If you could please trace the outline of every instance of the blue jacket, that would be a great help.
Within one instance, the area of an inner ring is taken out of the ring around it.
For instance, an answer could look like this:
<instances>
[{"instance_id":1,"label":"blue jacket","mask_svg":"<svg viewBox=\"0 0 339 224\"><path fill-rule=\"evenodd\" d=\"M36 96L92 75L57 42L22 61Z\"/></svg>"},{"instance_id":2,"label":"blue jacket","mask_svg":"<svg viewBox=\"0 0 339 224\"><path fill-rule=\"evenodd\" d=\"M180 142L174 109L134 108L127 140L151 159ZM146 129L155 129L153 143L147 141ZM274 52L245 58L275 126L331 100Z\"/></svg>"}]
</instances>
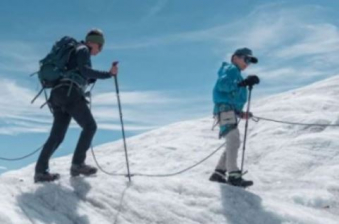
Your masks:
<instances>
[{"instance_id":1,"label":"blue jacket","mask_svg":"<svg viewBox=\"0 0 339 224\"><path fill-rule=\"evenodd\" d=\"M214 114L218 114L222 110L226 109L220 109L221 105L223 108L227 107L231 110L234 110L239 112L242 111L244 106L247 101L247 89L243 87L238 87L238 83L243 80L240 69L235 65L224 62L218 72L218 79L213 90L213 100L215 105L214 110Z\"/></svg>"}]
</instances>

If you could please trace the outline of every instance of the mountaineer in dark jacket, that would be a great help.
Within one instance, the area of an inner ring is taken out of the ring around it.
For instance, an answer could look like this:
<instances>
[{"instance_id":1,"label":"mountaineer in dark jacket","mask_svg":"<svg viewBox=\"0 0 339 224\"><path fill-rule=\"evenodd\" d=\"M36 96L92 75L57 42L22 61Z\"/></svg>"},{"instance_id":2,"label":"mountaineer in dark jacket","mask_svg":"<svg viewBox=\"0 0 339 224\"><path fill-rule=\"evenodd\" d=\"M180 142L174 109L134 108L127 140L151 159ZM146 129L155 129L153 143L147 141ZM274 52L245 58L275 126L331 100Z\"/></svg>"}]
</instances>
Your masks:
<instances>
[{"instance_id":1,"label":"mountaineer in dark jacket","mask_svg":"<svg viewBox=\"0 0 339 224\"><path fill-rule=\"evenodd\" d=\"M42 150L36 165L34 180L36 182L52 181L59 179L60 175L56 173L49 173L49 159L63 140L72 118L77 122L82 129L82 131L75 150L70 171L72 176L77 176L81 174L86 176L96 174L97 168L85 164L86 153L90 146L97 128L95 121L85 98L85 90L90 83L94 83L98 79L107 79L118 74L118 69L116 65L112 66L109 72L95 70L91 68L91 57L100 53L104 44L104 36L102 31L96 29L88 32L85 41L81 42L72 53L66 69L74 71L67 76L61 79L59 84L52 89L50 97L48 101L52 111L54 119L51 133Z\"/></svg>"}]
</instances>

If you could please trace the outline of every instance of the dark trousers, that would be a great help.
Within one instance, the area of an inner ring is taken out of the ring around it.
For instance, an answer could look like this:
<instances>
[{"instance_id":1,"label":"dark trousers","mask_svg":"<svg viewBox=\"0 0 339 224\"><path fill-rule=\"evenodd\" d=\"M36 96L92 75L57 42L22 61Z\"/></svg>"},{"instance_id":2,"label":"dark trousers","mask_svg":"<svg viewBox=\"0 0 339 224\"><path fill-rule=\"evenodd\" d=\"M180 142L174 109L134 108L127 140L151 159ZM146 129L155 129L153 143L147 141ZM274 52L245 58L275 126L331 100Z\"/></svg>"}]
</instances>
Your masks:
<instances>
[{"instance_id":1,"label":"dark trousers","mask_svg":"<svg viewBox=\"0 0 339 224\"><path fill-rule=\"evenodd\" d=\"M53 112L54 120L50 135L42 150L35 168L36 172L44 172L49 170L49 159L64 139L72 117L77 122L82 129L82 131L74 153L72 163L75 164L83 164L86 158L86 153L90 146L97 128L96 123L84 97L76 86L71 87L68 85L56 88L52 90L49 102Z\"/></svg>"}]
</instances>

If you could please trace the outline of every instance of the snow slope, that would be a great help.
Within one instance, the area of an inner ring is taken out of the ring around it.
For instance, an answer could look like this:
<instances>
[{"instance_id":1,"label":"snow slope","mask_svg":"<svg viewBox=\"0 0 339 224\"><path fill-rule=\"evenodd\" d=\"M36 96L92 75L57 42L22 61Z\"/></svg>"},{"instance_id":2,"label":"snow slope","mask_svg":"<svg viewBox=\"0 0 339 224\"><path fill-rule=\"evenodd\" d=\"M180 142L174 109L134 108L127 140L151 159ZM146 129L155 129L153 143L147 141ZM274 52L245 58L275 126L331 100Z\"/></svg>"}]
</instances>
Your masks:
<instances>
[{"instance_id":1,"label":"snow slope","mask_svg":"<svg viewBox=\"0 0 339 224\"><path fill-rule=\"evenodd\" d=\"M134 177L132 183L128 184L127 178L119 176L109 176L101 172L96 177L86 178L69 178L69 169L71 156L51 160L51 170L61 172L62 178L57 183L34 184L32 180L34 164L20 170L8 172L0 176L0 224L9 224L51 223L58 224L107 224L118 223L149 224L153 223L166 224L288 224L296 223L305 224L339 224L339 127L301 127L261 121L250 123L249 138L246 155L246 168L250 172L244 177L255 180L255 186L245 190L229 186L222 186L208 181L209 176L219 158L221 151L201 165L181 175L166 178ZM212 118L182 122L165 127L128 139L128 146L132 173L169 173L183 169L202 159L224 142L217 138L217 130L211 132ZM302 88L254 102L252 111L258 116L300 122L335 124L339 123L339 76ZM101 145L95 149L98 160L108 172L126 173L125 160L122 141ZM88 153L88 163L94 164L92 156ZM242 133L244 123L240 123Z\"/></svg>"}]
</instances>

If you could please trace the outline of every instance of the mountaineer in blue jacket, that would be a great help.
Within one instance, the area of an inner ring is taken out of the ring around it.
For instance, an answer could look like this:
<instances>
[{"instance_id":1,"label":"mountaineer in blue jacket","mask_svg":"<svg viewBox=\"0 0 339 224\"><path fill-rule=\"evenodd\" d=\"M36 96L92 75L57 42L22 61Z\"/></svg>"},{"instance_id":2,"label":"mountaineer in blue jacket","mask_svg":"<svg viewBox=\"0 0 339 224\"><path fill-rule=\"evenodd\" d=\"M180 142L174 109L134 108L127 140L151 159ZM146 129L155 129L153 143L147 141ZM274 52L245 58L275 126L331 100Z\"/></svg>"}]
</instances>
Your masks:
<instances>
[{"instance_id":1,"label":"mountaineer in blue jacket","mask_svg":"<svg viewBox=\"0 0 339 224\"><path fill-rule=\"evenodd\" d=\"M243 108L247 100L247 85L258 80L258 76L250 76L245 80L240 73L245 70L251 63L257 63L258 59L252 55L252 51L246 47L235 51L231 58L231 63L223 62L221 67L218 72L218 78L213 90L214 112L214 116L220 128L219 137L226 137L226 148L219 161L213 174L211 175L210 180L222 183L228 183L237 186L245 187L253 185L252 181L244 180L240 171L237 165L238 150L240 146L240 136L238 126L238 118L247 119L253 115L250 113L243 112ZM225 176L228 170L228 178Z\"/></svg>"}]
</instances>

